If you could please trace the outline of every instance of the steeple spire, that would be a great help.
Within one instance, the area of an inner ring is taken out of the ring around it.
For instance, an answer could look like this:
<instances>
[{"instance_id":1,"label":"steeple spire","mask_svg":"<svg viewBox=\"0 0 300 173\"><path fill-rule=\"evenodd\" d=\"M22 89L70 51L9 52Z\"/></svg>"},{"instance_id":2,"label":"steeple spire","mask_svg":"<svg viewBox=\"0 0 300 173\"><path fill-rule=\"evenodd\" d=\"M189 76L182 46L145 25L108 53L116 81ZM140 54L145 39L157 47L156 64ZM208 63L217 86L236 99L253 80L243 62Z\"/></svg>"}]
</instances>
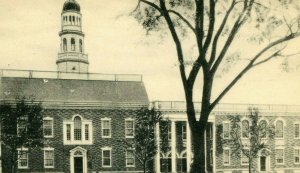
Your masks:
<instances>
[{"instance_id":1,"label":"steeple spire","mask_svg":"<svg viewBox=\"0 0 300 173\"><path fill-rule=\"evenodd\" d=\"M84 34L82 31L82 15L80 11L80 5L74 0L66 0L63 6L63 9L61 15L62 25L62 29L59 35L61 38L61 49L56 62L57 64L58 71L63 72L71 72L88 73L88 66L89 64L88 59L88 55L84 53Z\"/></svg>"}]
</instances>

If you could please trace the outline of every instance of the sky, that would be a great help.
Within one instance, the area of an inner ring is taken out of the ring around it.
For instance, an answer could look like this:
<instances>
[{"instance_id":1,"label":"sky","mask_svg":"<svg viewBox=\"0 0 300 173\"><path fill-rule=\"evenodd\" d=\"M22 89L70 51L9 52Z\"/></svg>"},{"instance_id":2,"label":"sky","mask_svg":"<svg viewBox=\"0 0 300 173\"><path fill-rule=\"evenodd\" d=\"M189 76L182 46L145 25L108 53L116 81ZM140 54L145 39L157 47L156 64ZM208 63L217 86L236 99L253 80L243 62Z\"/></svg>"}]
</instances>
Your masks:
<instances>
[{"instance_id":1,"label":"sky","mask_svg":"<svg viewBox=\"0 0 300 173\"><path fill-rule=\"evenodd\" d=\"M156 34L146 35L141 25L129 14L136 6L136 0L77 0L81 7L83 27L83 31L85 34L85 51L89 56L90 67L89 71L95 73L122 74L142 74L144 83L151 101L157 100L164 101L184 101L184 94L178 68L176 64L176 50L168 34L163 39ZM61 28L60 16L64 0L0 0L0 69L9 69L46 70L56 71L56 60L59 49L60 41L58 34ZM258 67L245 76L222 100L223 103L280 104L293 104L300 105L300 70L294 69L287 73L280 68L280 61L275 61ZM217 95L231 78L233 73L228 73L227 77L222 77L217 79L215 84L213 97ZM200 100L200 81L198 81L195 91L195 101ZM300 40L298 39L293 42L289 45L295 50L299 50ZM249 47L243 47L242 51L251 53L252 49ZM299 58L291 62L300 64Z\"/></svg>"}]
</instances>

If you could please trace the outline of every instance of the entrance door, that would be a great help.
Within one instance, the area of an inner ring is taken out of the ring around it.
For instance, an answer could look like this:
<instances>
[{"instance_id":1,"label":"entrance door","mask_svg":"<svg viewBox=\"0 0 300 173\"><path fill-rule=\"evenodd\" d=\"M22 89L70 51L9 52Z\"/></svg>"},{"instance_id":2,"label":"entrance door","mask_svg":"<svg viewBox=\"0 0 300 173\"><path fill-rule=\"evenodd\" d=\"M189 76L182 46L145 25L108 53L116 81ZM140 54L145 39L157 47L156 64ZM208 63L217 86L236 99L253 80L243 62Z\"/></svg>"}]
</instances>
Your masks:
<instances>
[{"instance_id":1,"label":"entrance door","mask_svg":"<svg viewBox=\"0 0 300 173\"><path fill-rule=\"evenodd\" d=\"M267 165L266 158L265 156L261 156L260 159L260 171L267 171L266 168L267 170L267 166L266 163Z\"/></svg>"},{"instance_id":2,"label":"entrance door","mask_svg":"<svg viewBox=\"0 0 300 173\"><path fill-rule=\"evenodd\" d=\"M74 157L74 173L83 173L83 158L81 157Z\"/></svg>"}]
</instances>

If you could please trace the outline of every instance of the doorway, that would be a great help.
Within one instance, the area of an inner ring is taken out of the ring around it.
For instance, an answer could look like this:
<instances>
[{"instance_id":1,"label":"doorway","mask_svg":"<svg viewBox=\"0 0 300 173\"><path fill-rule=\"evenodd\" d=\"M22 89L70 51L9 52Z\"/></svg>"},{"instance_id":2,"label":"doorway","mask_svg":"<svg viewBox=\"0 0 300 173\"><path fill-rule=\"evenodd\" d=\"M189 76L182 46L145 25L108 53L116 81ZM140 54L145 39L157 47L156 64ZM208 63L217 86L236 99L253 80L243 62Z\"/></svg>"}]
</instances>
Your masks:
<instances>
[{"instance_id":1,"label":"doorway","mask_svg":"<svg viewBox=\"0 0 300 173\"><path fill-rule=\"evenodd\" d=\"M74 157L74 173L83 173L83 158L81 157Z\"/></svg>"}]
</instances>

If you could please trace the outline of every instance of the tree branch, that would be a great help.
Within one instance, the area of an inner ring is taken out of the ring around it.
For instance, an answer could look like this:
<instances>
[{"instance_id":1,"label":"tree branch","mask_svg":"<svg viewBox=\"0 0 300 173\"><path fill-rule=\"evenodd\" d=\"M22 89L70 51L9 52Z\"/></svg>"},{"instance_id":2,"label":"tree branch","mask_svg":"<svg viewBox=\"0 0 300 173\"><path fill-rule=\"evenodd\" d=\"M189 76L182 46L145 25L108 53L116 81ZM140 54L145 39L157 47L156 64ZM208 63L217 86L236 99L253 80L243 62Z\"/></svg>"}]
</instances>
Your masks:
<instances>
[{"instance_id":1,"label":"tree branch","mask_svg":"<svg viewBox=\"0 0 300 173\"><path fill-rule=\"evenodd\" d=\"M210 8L209 23L208 32L204 45L203 50L206 51L207 51L208 48L211 42L212 38L215 25L215 4L214 0L210 0Z\"/></svg>"},{"instance_id":2,"label":"tree branch","mask_svg":"<svg viewBox=\"0 0 300 173\"><path fill-rule=\"evenodd\" d=\"M248 71L255 66L257 66L257 64L254 64L259 57L260 57L266 52L270 49L275 46L293 39L300 36L300 33L294 33L287 36L277 40L271 43L264 48L259 52L254 57L242 71L234 78L231 82L221 93L215 100L211 105L211 109L213 109L216 105L224 96L237 82L242 77L246 74L247 70ZM277 56L277 52L276 52L270 56L273 56L268 58L267 57L267 61L262 61L258 62L258 64L262 64L262 63L266 62L271 59L275 56Z\"/></svg>"},{"instance_id":3,"label":"tree branch","mask_svg":"<svg viewBox=\"0 0 300 173\"><path fill-rule=\"evenodd\" d=\"M229 17L236 4L236 0L233 0L231 5L227 12L226 13L225 17L224 17L220 26L213 40L212 46L211 57L209 61L209 65L210 67L215 60L217 47L217 46L219 38L225 27Z\"/></svg>"},{"instance_id":4,"label":"tree branch","mask_svg":"<svg viewBox=\"0 0 300 173\"><path fill-rule=\"evenodd\" d=\"M229 48L238 32L240 28L245 22L250 14L252 7L253 3L250 3L254 1L255 0L250 0L249 5L248 4L248 0L244 2L244 8L242 12L239 16L235 22L227 39L221 52L216 61L212 67L211 72L213 75L215 74L218 68L225 56Z\"/></svg>"},{"instance_id":5,"label":"tree branch","mask_svg":"<svg viewBox=\"0 0 300 173\"><path fill-rule=\"evenodd\" d=\"M168 10L168 12L173 14L177 16L178 17L183 20L183 21L194 33L195 34L196 33L195 29L189 21L179 13L173 10Z\"/></svg>"},{"instance_id":6,"label":"tree branch","mask_svg":"<svg viewBox=\"0 0 300 173\"><path fill-rule=\"evenodd\" d=\"M152 2L150 2L146 0L139 0L139 2L142 2L154 8L160 12L161 12L161 8L159 6Z\"/></svg>"}]
</instances>

